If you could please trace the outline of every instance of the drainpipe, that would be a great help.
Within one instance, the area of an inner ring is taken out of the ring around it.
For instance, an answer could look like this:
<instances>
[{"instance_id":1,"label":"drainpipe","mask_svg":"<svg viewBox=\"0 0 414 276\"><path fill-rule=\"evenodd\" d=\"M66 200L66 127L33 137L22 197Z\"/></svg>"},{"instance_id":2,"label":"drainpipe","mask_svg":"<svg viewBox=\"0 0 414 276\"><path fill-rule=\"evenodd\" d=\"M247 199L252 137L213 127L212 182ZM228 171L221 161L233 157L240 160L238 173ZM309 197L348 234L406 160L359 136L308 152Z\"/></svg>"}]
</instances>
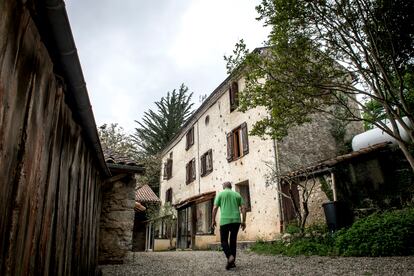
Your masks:
<instances>
[{"instance_id":1,"label":"drainpipe","mask_svg":"<svg viewBox=\"0 0 414 276\"><path fill-rule=\"evenodd\" d=\"M275 164L275 170L277 175L276 182L278 194L279 212L280 228L280 232L283 232L284 228L284 222L283 215L284 213L282 201L281 187L280 178L280 167L279 152L278 145L276 139L273 139L274 158Z\"/></svg>"},{"instance_id":2,"label":"drainpipe","mask_svg":"<svg viewBox=\"0 0 414 276\"><path fill-rule=\"evenodd\" d=\"M199 175L198 180L198 189L199 195L201 192L201 176L200 174L201 170L200 155L200 151L199 130L199 122L197 119L197 163L199 164L198 169L199 167L198 171Z\"/></svg>"},{"instance_id":3,"label":"drainpipe","mask_svg":"<svg viewBox=\"0 0 414 276\"><path fill-rule=\"evenodd\" d=\"M103 154L92 109L87 90L83 74L72 33L65 7L65 3L61 0L45 0L43 1L36 1L37 9L32 15L41 36L46 46L55 66L54 71L64 77L66 86L65 93L65 100L72 111L74 119L82 128L82 132L89 147L93 149L101 171L107 177L111 176L110 172L106 165Z\"/></svg>"}]
</instances>

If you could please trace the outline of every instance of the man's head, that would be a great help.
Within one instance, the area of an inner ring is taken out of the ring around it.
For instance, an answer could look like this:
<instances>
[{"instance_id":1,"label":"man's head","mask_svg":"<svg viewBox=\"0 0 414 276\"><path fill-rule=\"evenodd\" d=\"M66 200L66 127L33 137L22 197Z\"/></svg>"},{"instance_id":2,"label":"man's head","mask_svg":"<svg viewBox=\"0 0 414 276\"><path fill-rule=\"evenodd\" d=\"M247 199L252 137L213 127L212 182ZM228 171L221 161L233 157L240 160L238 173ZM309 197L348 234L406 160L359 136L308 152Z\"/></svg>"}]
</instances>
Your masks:
<instances>
[{"instance_id":1,"label":"man's head","mask_svg":"<svg viewBox=\"0 0 414 276\"><path fill-rule=\"evenodd\" d=\"M223 185L223 189L231 189L232 187L232 186L231 182L227 181L222 184Z\"/></svg>"}]
</instances>

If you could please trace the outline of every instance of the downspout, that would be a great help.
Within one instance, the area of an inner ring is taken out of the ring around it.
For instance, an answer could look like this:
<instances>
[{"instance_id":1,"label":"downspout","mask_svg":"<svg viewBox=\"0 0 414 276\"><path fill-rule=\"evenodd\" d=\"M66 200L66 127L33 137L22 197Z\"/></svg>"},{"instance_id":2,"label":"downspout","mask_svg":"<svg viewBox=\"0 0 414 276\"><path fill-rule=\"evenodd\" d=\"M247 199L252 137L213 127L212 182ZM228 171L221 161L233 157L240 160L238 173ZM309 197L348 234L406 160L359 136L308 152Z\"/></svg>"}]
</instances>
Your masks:
<instances>
[{"instance_id":1,"label":"downspout","mask_svg":"<svg viewBox=\"0 0 414 276\"><path fill-rule=\"evenodd\" d=\"M273 145L275 162L276 182L278 194L279 211L280 231L282 233L284 229L284 221L283 217L284 211L283 209L281 189L280 176L280 167L279 152L278 145L276 139L273 139Z\"/></svg>"},{"instance_id":2,"label":"downspout","mask_svg":"<svg viewBox=\"0 0 414 276\"><path fill-rule=\"evenodd\" d=\"M201 192L201 176L200 171L201 173L201 167L199 166L203 165L200 163L200 152L199 131L199 122L197 119L197 163L199 164L198 168L199 167L198 171L199 175L198 180L198 189L199 195Z\"/></svg>"},{"instance_id":3,"label":"downspout","mask_svg":"<svg viewBox=\"0 0 414 276\"><path fill-rule=\"evenodd\" d=\"M64 78L67 89L65 89L65 99L73 113L74 119L82 128L82 132L88 144L94 151L101 171L107 178L111 175L109 170L106 165L103 154L92 109L85 82L76 47L65 7L65 3L61 0L45 0L35 2L41 10L39 14L32 14L38 27L39 31L52 59L55 66L55 72L58 71Z\"/></svg>"}]
</instances>

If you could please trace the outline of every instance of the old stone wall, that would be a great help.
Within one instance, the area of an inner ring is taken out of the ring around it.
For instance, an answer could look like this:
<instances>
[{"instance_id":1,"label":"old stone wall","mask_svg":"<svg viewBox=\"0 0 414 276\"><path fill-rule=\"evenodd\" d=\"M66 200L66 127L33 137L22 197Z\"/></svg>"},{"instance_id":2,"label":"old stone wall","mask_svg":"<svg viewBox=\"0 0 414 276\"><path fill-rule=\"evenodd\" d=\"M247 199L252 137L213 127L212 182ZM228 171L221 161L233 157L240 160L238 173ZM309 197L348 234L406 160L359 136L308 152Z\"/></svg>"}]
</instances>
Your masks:
<instances>
[{"instance_id":1,"label":"old stone wall","mask_svg":"<svg viewBox=\"0 0 414 276\"><path fill-rule=\"evenodd\" d=\"M54 74L52 62L26 6L31 1L2 0L0 4L0 275L90 275L96 273L98 229L101 206L101 178L95 156L86 143L79 125L74 122L72 112L65 103L64 86Z\"/></svg>"},{"instance_id":2,"label":"old stone wall","mask_svg":"<svg viewBox=\"0 0 414 276\"><path fill-rule=\"evenodd\" d=\"M99 263L123 263L127 253L132 251L132 247L134 220L135 192L136 181L134 177L127 176L127 177L114 183L106 183L103 192L103 196L102 211L100 223L99 261Z\"/></svg>"}]
</instances>

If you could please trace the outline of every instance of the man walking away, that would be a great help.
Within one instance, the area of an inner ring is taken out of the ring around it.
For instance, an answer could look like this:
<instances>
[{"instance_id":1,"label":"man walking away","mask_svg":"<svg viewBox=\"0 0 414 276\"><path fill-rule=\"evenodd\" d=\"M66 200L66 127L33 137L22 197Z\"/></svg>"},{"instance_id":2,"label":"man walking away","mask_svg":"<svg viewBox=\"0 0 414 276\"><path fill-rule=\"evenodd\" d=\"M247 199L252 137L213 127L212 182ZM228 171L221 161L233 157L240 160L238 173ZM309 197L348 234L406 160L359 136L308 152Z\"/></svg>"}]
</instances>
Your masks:
<instances>
[{"instance_id":1,"label":"man walking away","mask_svg":"<svg viewBox=\"0 0 414 276\"><path fill-rule=\"evenodd\" d=\"M226 270L235 267L235 263L237 243L237 236L240 226L243 231L246 227L246 210L244 206L244 201L240 194L231 190L232 186L231 182L224 182L223 187L224 191L220 192L215 198L212 216L212 227L216 227L216 216L218 208L220 207L220 234L222 247L227 259ZM242 214L242 221L240 217L240 209ZM230 243L229 240L229 235L230 237Z\"/></svg>"}]
</instances>

